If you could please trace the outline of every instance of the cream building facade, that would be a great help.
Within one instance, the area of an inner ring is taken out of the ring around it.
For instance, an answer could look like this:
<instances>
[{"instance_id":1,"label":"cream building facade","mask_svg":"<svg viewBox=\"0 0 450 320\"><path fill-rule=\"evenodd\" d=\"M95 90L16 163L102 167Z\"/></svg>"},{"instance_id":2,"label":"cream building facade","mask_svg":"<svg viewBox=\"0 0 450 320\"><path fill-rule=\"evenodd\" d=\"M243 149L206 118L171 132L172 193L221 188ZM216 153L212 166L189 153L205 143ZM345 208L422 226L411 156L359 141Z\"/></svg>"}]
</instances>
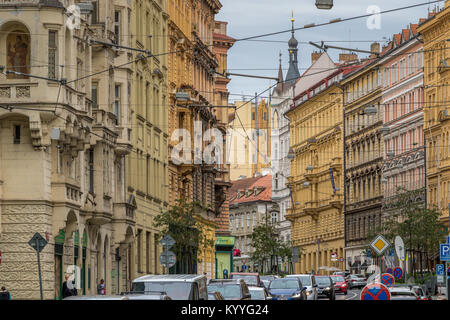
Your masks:
<instances>
[{"instance_id":1,"label":"cream building facade","mask_svg":"<svg viewBox=\"0 0 450 320\"><path fill-rule=\"evenodd\" d=\"M120 24L122 35L120 41L124 45L143 50L148 50L154 56L138 60L138 54L147 55L139 51L125 52L122 57L125 63L129 61L138 61L129 65L132 69L127 71L129 82L120 86L123 90L123 97L127 97L126 91L128 86L131 104L128 120L132 125L131 137L133 151L127 158L127 198L130 203L135 202L136 230L136 236L127 258L130 264L130 280L148 274L159 274L163 272L159 259L162 249L159 240L159 231L153 225L153 218L169 208L168 169L168 63L167 46L168 24L167 1L155 0L144 1L132 1L131 5L120 8L119 17L130 15L129 31L125 23Z\"/></svg>"},{"instance_id":2,"label":"cream building facade","mask_svg":"<svg viewBox=\"0 0 450 320\"><path fill-rule=\"evenodd\" d=\"M0 244L2 259L0 266L0 279L15 299L40 299L36 252L27 243L37 231L49 241L41 254L44 299L60 298L64 273L73 265L78 267L77 277L80 281L80 294L95 294L100 279L105 279L107 293L114 293L126 289L126 275L129 268L125 254L135 234L134 204L127 201L125 186L125 156L131 152L131 141L127 133L132 127L126 120L129 104L125 98L120 105L120 114L114 111L114 84L126 80L125 71L119 78L114 67L119 50L94 43L90 46L88 40L115 41L113 22L106 17L113 17L116 6L111 1L99 1L90 16L82 15L80 25L74 29L64 10L75 1L0 1L1 32L2 60L7 75L0 75L2 108L0 112L0 134L2 142L0 152L0 219L1 223ZM48 79L67 79L59 83Z\"/></svg>"}]
</instances>

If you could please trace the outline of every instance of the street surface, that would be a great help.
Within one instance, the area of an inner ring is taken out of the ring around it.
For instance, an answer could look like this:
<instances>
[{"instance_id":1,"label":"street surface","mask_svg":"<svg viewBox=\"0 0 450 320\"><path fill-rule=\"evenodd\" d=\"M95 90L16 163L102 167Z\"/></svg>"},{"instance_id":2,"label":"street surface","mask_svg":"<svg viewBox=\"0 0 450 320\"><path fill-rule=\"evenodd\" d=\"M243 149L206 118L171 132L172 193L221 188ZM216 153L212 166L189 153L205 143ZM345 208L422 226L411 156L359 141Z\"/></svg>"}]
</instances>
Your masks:
<instances>
[{"instance_id":1,"label":"street surface","mask_svg":"<svg viewBox=\"0 0 450 320\"><path fill-rule=\"evenodd\" d=\"M341 293L337 293L336 296L336 300L360 300L360 294L362 289L355 288L350 290L349 290L347 295L345 295ZM330 300L327 298L320 298L317 300Z\"/></svg>"}]
</instances>

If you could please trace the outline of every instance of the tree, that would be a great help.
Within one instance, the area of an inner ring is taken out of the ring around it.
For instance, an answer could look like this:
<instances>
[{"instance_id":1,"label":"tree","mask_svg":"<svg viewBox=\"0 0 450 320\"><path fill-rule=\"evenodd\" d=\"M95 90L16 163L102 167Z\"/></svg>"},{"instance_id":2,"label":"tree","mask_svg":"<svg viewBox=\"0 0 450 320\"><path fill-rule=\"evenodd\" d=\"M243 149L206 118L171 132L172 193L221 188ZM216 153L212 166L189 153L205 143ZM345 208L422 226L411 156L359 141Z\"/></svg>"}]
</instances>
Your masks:
<instances>
[{"instance_id":1,"label":"tree","mask_svg":"<svg viewBox=\"0 0 450 320\"><path fill-rule=\"evenodd\" d=\"M162 231L158 236L158 240L168 234L173 237L176 243L171 249L177 257L176 273L197 273L196 266L198 262L202 262L197 258L203 251L213 246L214 240L207 238L202 229L202 225L195 219L195 214L201 210L206 210L199 202L192 202L188 203L183 200L177 200L177 205L171 206L168 210L157 215L154 219L153 226Z\"/></svg>"},{"instance_id":2,"label":"tree","mask_svg":"<svg viewBox=\"0 0 450 320\"><path fill-rule=\"evenodd\" d=\"M283 259L287 258L290 262L292 259L292 255L291 248L290 244L283 242L278 238L276 230L274 224L262 224L255 227L252 234L250 236L251 243L250 244L255 250L249 255L254 262L258 262L262 267L260 272L264 272L264 262L271 261L271 270L272 268L272 259L275 258L280 257Z\"/></svg>"},{"instance_id":3,"label":"tree","mask_svg":"<svg viewBox=\"0 0 450 320\"><path fill-rule=\"evenodd\" d=\"M395 196L387 200L385 206L386 213L380 226L371 230L368 235L369 239L373 238L378 234L383 234L392 244L397 235L403 239L406 250L409 254L410 258L413 262L412 268L415 279L416 277L416 270L420 269L422 275L424 266L421 261L426 261L426 269L431 270L430 260L428 258L430 254L434 254L438 249L440 242L444 239L446 232L445 226L439 221L440 213L436 208L428 208L424 200L425 188L409 191L399 186ZM413 261L418 260L419 266Z\"/></svg>"}]
</instances>

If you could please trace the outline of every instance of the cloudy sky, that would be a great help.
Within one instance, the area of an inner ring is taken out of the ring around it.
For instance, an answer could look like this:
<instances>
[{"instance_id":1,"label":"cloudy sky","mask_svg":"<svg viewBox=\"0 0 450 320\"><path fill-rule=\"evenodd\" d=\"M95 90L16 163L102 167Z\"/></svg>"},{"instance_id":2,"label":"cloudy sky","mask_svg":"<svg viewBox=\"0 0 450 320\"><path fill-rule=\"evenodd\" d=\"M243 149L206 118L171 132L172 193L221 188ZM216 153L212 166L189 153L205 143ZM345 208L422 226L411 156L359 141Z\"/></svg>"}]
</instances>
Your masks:
<instances>
[{"instance_id":1,"label":"cloudy sky","mask_svg":"<svg viewBox=\"0 0 450 320\"><path fill-rule=\"evenodd\" d=\"M324 41L331 45L350 48L369 50L371 42L377 41L383 45L394 33L398 33L410 23L417 23L420 17L426 17L429 9L433 9L437 4L422 0L334 0L334 7L330 10L320 10L315 7L315 0L221 0L223 7L215 19L228 22L228 35L237 39L279 31L291 29L291 15L293 10L296 28L312 23L323 23L338 18L343 19L366 14L369 7L375 5L382 11L423 3L427 3L422 6L395 12L382 14L380 20L380 28L369 29L367 25L367 18L360 19L296 31L296 38L299 42L299 66L301 74L310 65L312 52L317 49L307 43L311 41L316 42ZM276 77L279 63L279 54L281 50L284 75L286 75L288 64L288 49L287 42L292 34L286 33L270 36L248 41L239 41L229 50L228 63L229 72ZM253 95L267 89L275 81L238 77L232 77L229 87L231 101L242 99L242 95ZM328 52L334 61L338 61L338 56L342 51L330 48ZM437 3L442 7L444 2ZM359 53L361 57L367 55Z\"/></svg>"}]
</instances>

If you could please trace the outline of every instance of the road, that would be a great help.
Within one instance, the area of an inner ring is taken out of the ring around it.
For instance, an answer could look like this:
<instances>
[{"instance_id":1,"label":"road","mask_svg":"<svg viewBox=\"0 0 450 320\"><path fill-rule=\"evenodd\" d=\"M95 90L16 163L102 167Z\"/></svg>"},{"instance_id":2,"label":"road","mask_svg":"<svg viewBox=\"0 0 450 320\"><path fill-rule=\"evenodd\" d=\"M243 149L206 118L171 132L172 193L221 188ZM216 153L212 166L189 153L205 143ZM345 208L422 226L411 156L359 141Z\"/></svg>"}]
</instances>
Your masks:
<instances>
[{"instance_id":1,"label":"road","mask_svg":"<svg viewBox=\"0 0 450 320\"><path fill-rule=\"evenodd\" d=\"M341 293L337 293L336 296L336 300L360 300L360 293L362 289L358 289L354 288L356 289L349 290L347 295L345 295ZM328 300L328 298L320 298L317 300Z\"/></svg>"}]
</instances>

